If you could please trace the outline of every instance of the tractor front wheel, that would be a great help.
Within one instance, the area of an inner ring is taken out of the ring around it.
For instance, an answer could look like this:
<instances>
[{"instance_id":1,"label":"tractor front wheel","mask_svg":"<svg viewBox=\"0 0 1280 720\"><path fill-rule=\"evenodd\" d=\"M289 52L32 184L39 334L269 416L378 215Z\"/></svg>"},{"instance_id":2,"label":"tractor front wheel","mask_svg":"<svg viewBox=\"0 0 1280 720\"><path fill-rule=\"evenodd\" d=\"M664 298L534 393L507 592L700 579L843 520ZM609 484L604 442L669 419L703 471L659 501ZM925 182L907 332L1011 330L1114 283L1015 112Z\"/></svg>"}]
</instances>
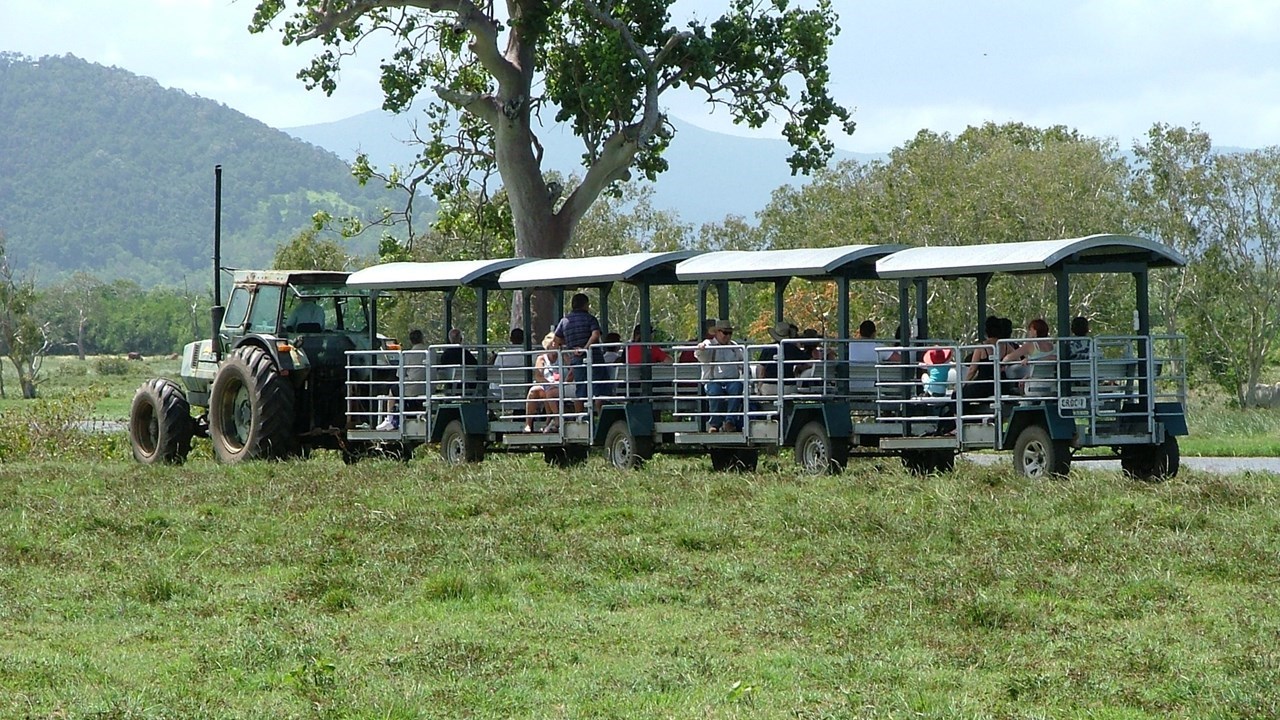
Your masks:
<instances>
[{"instance_id":1,"label":"tractor front wheel","mask_svg":"<svg viewBox=\"0 0 1280 720\"><path fill-rule=\"evenodd\" d=\"M142 464L183 464L190 450L194 426L188 401L180 387L172 381L164 378L149 379L138 388L131 404L128 430L134 458Z\"/></svg>"}]
</instances>

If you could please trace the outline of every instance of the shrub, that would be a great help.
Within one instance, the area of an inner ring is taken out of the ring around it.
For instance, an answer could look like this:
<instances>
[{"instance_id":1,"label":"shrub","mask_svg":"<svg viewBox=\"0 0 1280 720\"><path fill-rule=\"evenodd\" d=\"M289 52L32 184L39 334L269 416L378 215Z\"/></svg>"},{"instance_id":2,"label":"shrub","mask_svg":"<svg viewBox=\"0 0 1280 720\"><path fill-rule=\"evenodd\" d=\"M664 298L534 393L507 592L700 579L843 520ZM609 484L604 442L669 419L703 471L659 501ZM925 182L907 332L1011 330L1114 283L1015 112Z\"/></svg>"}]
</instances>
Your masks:
<instances>
[{"instance_id":1,"label":"shrub","mask_svg":"<svg viewBox=\"0 0 1280 720\"><path fill-rule=\"evenodd\" d=\"M91 431L85 427L85 422L90 416L95 405L105 394L98 386L73 391L62 397L36 399L0 413L0 461L20 459L49 459L62 457L123 458L130 451L127 440L122 442L123 434Z\"/></svg>"},{"instance_id":2,"label":"shrub","mask_svg":"<svg viewBox=\"0 0 1280 720\"><path fill-rule=\"evenodd\" d=\"M100 356L95 361L95 371L100 375L128 375L130 370L129 362L125 358L114 356Z\"/></svg>"}]
</instances>

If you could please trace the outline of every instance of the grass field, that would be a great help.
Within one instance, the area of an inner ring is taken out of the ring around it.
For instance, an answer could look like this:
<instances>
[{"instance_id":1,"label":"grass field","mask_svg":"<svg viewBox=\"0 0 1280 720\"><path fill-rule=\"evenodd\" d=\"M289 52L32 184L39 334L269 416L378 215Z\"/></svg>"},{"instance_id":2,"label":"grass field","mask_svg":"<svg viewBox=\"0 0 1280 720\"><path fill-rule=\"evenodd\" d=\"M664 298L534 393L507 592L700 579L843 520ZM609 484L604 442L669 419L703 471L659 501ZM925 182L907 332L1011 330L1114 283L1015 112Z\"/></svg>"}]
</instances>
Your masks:
<instances>
[{"instance_id":1,"label":"grass field","mask_svg":"<svg viewBox=\"0 0 1280 720\"><path fill-rule=\"evenodd\" d=\"M757 475L714 474L693 459L659 459L639 473L616 474L597 459L574 471L549 470L536 457L502 456L477 466L448 470L429 454L406 465L382 460L347 468L330 452L303 462L219 466L200 458L181 468L143 468L126 461L0 463L0 718L346 718L567 717L613 718L1274 717L1280 714L1280 518L1273 476L1184 474L1165 485L1138 484L1104 471L1074 471L1069 481L1032 483L999 468L961 467L948 477L912 478L891 461L860 463L840 478L796 478L787 463L767 457Z\"/></svg>"},{"instance_id":2,"label":"grass field","mask_svg":"<svg viewBox=\"0 0 1280 720\"><path fill-rule=\"evenodd\" d=\"M1031 482L1015 477L1007 464L980 468L961 462L951 475L914 479L893 459L857 461L839 478L799 478L788 456L763 458L758 474L712 474L705 459L658 458L641 472L618 474L597 458L572 471L550 470L535 456L495 456L478 466L447 468L426 448L408 464L378 460L345 467L334 453L319 453L307 462L217 466L203 440L183 468L148 468L131 462L124 436L57 432L66 412L120 419L142 378L177 370L174 361L129 363L123 375L99 374L93 362L54 365L44 389L47 423L11 422L33 405L12 399L0 405L0 496L0 718L444 718L463 717L970 718L1280 717L1280 611L1275 600L1280 571L1280 492L1271 475L1216 476L1184 470L1176 480L1152 486L1079 465L1065 482ZM1273 414L1237 412L1199 397L1191 408L1194 441L1259 447L1277 435Z\"/></svg>"}]
</instances>

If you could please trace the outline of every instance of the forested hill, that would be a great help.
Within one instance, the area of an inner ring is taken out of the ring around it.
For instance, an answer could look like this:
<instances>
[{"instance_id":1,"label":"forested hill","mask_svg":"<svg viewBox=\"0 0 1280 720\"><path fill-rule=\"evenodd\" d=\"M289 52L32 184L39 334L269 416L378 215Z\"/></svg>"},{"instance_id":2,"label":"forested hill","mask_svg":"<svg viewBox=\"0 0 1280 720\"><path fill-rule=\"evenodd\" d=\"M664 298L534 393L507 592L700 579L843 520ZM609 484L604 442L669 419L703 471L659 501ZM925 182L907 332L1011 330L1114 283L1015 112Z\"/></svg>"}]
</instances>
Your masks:
<instances>
[{"instance_id":1,"label":"forested hill","mask_svg":"<svg viewBox=\"0 0 1280 720\"><path fill-rule=\"evenodd\" d=\"M372 218L380 207L404 203L379 187L360 188L338 156L285 134L217 102L160 86L155 80L68 56L33 59L13 54L0 54L0 232L5 234L12 262L44 284L81 269L103 279L130 278L140 283L200 286L210 283L213 225L214 165L223 164L223 263L242 268L269 263L277 246L305 228L316 211ZM354 252L371 253L374 238L351 246Z\"/></svg>"}]
</instances>

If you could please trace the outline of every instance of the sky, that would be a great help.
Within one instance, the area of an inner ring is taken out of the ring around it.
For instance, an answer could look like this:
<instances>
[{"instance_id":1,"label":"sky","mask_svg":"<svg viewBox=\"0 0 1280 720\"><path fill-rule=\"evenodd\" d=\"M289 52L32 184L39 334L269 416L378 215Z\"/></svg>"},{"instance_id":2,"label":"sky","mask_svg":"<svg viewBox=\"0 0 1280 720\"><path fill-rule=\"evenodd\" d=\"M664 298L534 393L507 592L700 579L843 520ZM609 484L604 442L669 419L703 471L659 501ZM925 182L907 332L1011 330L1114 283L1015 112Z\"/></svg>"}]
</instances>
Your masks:
<instances>
[{"instance_id":1,"label":"sky","mask_svg":"<svg viewBox=\"0 0 1280 720\"><path fill-rule=\"evenodd\" d=\"M1038 126L1061 124L1128 147L1156 123L1202 127L1218 146L1255 148L1280 144L1280 3L1275 0L1053 0L1049 1L833 0L842 30L831 49L832 95L853 111L858 130L851 136L833 135L836 145L849 151L881 153L902 145L922 129L954 134L982 122L1019 121ZM296 75L318 48L282 46L278 31L253 36L246 31L256 3L250 0L0 0L0 50L34 56L67 54L155 78L161 85L215 100L279 129L328 122L371 111L381 105L376 68L385 45L345 63L338 90L332 97L306 89ZM665 98L670 113L710 130L750 134L731 125L724 109L711 113L696 95ZM714 18L727 0L679 0L672 19ZM777 136L776 129L756 133Z\"/></svg>"}]
</instances>

